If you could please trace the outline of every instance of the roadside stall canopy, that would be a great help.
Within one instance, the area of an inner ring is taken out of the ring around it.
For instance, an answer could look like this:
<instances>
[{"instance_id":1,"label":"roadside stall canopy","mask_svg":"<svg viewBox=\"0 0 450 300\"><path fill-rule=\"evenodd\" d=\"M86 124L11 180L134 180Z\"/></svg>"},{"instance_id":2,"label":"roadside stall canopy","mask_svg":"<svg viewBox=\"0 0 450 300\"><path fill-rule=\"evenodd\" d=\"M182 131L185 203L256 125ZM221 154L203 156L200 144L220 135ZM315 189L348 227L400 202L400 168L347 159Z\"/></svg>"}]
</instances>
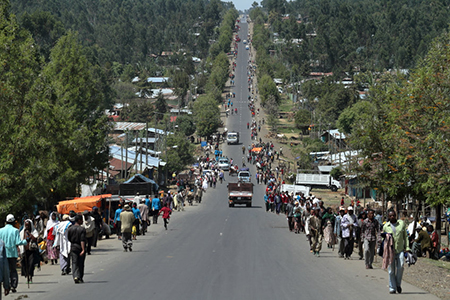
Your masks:
<instances>
[{"instance_id":1,"label":"roadside stall canopy","mask_svg":"<svg viewBox=\"0 0 450 300\"><path fill-rule=\"evenodd\" d=\"M72 199L74 200L60 201L56 207L59 214L68 214L72 210L77 213L82 212L86 210L91 211L94 206L101 207L102 205L102 199L111 198L112 194L104 194L102 195L92 196Z\"/></svg>"},{"instance_id":2,"label":"roadside stall canopy","mask_svg":"<svg viewBox=\"0 0 450 300\"><path fill-rule=\"evenodd\" d=\"M257 152L258 153L262 151L262 147L256 147L251 150L253 152Z\"/></svg>"}]
</instances>

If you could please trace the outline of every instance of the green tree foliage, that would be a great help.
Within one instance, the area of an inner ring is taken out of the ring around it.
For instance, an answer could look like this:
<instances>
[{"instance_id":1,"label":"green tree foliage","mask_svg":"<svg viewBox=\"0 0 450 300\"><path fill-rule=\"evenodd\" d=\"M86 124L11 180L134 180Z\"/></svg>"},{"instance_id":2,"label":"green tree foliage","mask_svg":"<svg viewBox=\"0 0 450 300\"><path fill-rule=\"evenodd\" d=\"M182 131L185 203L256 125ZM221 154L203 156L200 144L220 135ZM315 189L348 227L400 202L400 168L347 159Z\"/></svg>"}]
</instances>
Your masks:
<instances>
[{"instance_id":1,"label":"green tree foliage","mask_svg":"<svg viewBox=\"0 0 450 300\"><path fill-rule=\"evenodd\" d=\"M134 122L152 122L152 117L154 117L154 113L155 109L154 104L147 100L137 101L139 100L132 100L122 109L120 117L121 121Z\"/></svg>"},{"instance_id":2,"label":"green tree foliage","mask_svg":"<svg viewBox=\"0 0 450 300\"><path fill-rule=\"evenodd\" d=\"M261 102L264 107L268 101L271 96L276 104L279 104L280 99L278 90L273 80L268 74L262 76L258 83L260 98L261 96Z\"/></svg>"},{"instance_id":3,"label":"green tree foliage","mask_svg":"<svg viewBox=\"0 0 450 300\"><path fill-rule=\"evenodd\" d=\"M362 124L366 119L371 117L374 109L374 104L368 101L361 101L354 104L350 107L348 107L340 114L337 122L337 126L341 132L348 134L352 133L354 126L362 126Z\"/></svg>"},{"instance_id":4,"label":"green tree foliage","mask_svg":"<svg viewBox=\"0 0 450 300\"><path fill-rule=\"evenodd\" d=\"M187 73L183 71L179 70L176 70L172 79L172 84L175 90L175 94L181 99L181 103L182 103L186 96L189 88L189 77Z\"/></svg>"},{"instance_id":5,"label":"green tree foliage","mask_svg":"<svg viewBox=\"0 0 450 300\"><path fill-rule=\"evenodd\" d=\"M303 169L312 169L313 157L309 154L312 152L317 152L326 150L327 146L323 142L318 139L313 139L308 137L301 140L301 143L293 148L292 151L297 157L296 158L298 168Z\"/></svg>"},{"instance_id":6,"label":"green tree foliage","mask_svg":"<svg viewBox=\"0 0 450 300\"><path fill-rule=\"evenodd\" d=\"M108 161L107 134L110 125L104 110L110 106L110 95L104 92L108 89L100 79L94 67L87 60L83 53L83 48L77 41L77 35L70 32L67 36L63 36L51 51L50 61L44 68L39 80L35 84L34 91L41 101L36 102L43 111L48 110L47 113L59 113L52 118L54 123L49 128L42 126L42 130L47 129L46 133L54 132L52 139L56 160L60 163L57 169L53 171L53 182L62 194L70 193L76 183L82 183L97 170L104 169Z\"/></svg>"},{"instance_id":7,"label":"green tree foliage","mask_svg":"<svg viewBox=\"0 0 450 300\"><path fill-rule=\"evenodd\" d=\"M197 135L204 137L208 137L217 131L219 127L220 123L220 110L216 101L207 95L203 95L198 97L194 104L193 108L194 118L197 130Z\"/></svg>"},{"instance_id":8,"label":"green tree foliage","mask_svg":"<svg viewBox=\"0 0 450 300\"><path fill-rule=\"evenodd\" d=\"M343 171L342 171L341 167L336 167L332 169L330 173L330 176L336 180L339 180L342 175L344 175Z\"/></svg>"},{"instance_id":9,"label":"green tree foliage","mask_svg":"<svg viewBox=\"0 0 450 300\"><path fill-rule=\"evenodd\" d=\"M162 93L159 93L155 102L155 110L160 114L157 114L156 118L159 120L161 120L163 115L161 114L165 114L168 110L168 107L164 97Z\"/></svg>"},{"instance_id":10,"label":"green tree foliage","mask_svg":"<svg viewBox=\"0 0 450 300\"><path fill-rule=\"evenodd\" d=\"M192 115L181 115L177 117L175 124L176 125L178 126L178 130L183 133L186 137L194 134L196 129L194 122L194 119Z\"/></svg>"},{"instance_id":11,"label":"green tree foliage","mask_svg":"<svg viewBox=\"0 0 450 300\"><path fill-rule=\"evenodd\" d=\"M312 80L307 82L302 85L302 91L305 99L305 105L311 110L315 110L315 122L318 123L327 124L333 127L335 122L343 110L357 101L358 97L358 93L354 87L346 87L342 84L337 84L329 78L326 78L321 81L316 81Z\"/></svg>"},{"instance_id":12,"label":"green tree foliage","mask_svg":"<svg viewBox=\"0 0 450 300\"><path fill-rule=\"evenodd\" d=\"M289 54L289 62L296 55L302 56L308 54L307 59L313 62L318 62L315 71L336 72L344 70L353 72L352 68L357 66L364 70L381 70L389 68L409 68L414 67L417 59L424 56L431 41L447 28L450 18L450 9L448 1L431 2L422 0L378 1L368 0L360 1L346 0L342 1L332 0L317 0L296 1L266 0L261 4L269 11L283 12L277 7L281 7L280 2L285 2L285 13L289 13L290 19L279 22L275 29L281 38L303 38L304 42L296 53ZM301 14L300 24L291 20ZM315 37L305 35L316 33Z\"/></svg>"},{"instance_id":13,"label":"green tree foliage","mask_svg":"<svg viewBox=\"0 0 450 300\"><path fill-rule=\"evenodd\" d=\"M412 195L414 199L423 200L432 205L448 202L450 176L448 172L449 159L450 119L448 112L450 105L450 99L447 93L442 93L449 87L450 66L449 62L450 54L450 48L448 44L449 34L445 33L434 42L428 54L408 80L398 77L394 78L390 84L375 88L371 100L375 106L372 118L367 119L359 126L353 128L352 145L361 149L366 158L362 167L358 170L373 186L385 191L395 199L401 199L403 195Z\"/></svg>"},{"instance_id":14,"label":"green tree foliage","mask_svg":"<svg viewBox=\"0 0 450 300\"><path fill-rule=\"evenodd\" d=\"M28 208L34 203L47 200L54 201L67 196L75 196L77 183L82 183L97 170L104 168L108 160L106 135L109 130L109 123L103 111L109 107L111 93L101 69L89 63L83 53L83 48L78 44L76 35L70 33L66 36L61 37L50 53L50 61L46 64L42 61L39 49L27 31L19 27L15 19L9 15L7 3L3 1L0 4L0 60L3 62L0 67L1 86L0 101L0 108L4 114L0 127L1 144L0 175L0 197L4 211L16 211Z\"/></svg>"},{"instance_id":15,"label":"green tree foliage","mask_svg":"<svg viewBox=\"0 0 450 300\"><path fill-rule=\"evenodd\" d=\"M272 131L276 132L278 124L279 116L279 105L276 101L275 97L272 95L270 95L265 103L265 107L267 114L267 122L270 127Z\"/></svg>"},{"instance_id":16,"label":"green tree foliage","mask_svg":"<svg viewBox=\"0 0 450 300\"><path fill-rule=\"evenodd\" d=\"M193 163L194 159L192 154L193 152L193 145L188 141L184 135L178 134L173 135L169 135L167 138L167 163L166 168L171 172L179 172L185 169L186 166Z\"/></svg>"},{"instance_id":17,"label":"green tree foliage","mask_svg":"<svg viewBox=\"0 0 450 300\"><path fill-rule=\"evenodd\" d=\"M31 18L34 24L29 28L39 29L36 36L43 41L38 41L39 45L47 44L58 31L51 23L53 21L46 12L59 19L65 28L77 31L81 41L85 47L91 47L96 49L98 61L102 64L115 61L125 65L151 60L148 55L153 54L159 55L164 51L177 51L181 48L196 56L205 57L209 48L208 40L214 37L214 28L219 25L223 12L227 7L217 0L210 1L186 0L162 0L148 1L144 0L130 1L115 1L111 0L101 1L96 0L87 2L79 0L70 1L64 0L39 2L35 1L11 0L12 10L24 23ZM200 32L200 37L194 34ZM35 31L31 31L34 37Z\"/></svg>"},{"instance_id":18,"label":"green tree foliage","mask_svg":"<svg viewBox=\"0 0 450 300\"><path fill-rule=\"evenodd\" d=\"M300 129L304 135L308 133L308 129L312 122L311 123L311 119L312 115L311 112L305 109L299 109L295 114L295 123L296 127Z\"/></svg>"},{"instance_id":19,"label":"green tree foliage","mask_svg":"<svg viewBox=\"0 0 450 300\"><path fill-rule=\"evenodd\" d=\"M51 14L51 13L43 11L35 11L30 14L26 12L22 15L21 24L26 29L32 34L33 38L38 46L39 46L40 52L44 57L47 61L49 59L51 48L55 45L57 41L61 36L65 34L64 24Z\"/></svg>"},{"instance_id":20,"label":"green tree foliage","mask_svg":"<svg viewBox=\"0 0 450 300\"><path fill-rule=\"evenodd\" d=\"M47 158L44 144L46 144L45 138L36 128L36 122L42 122L47 117L32 109L35 98L29 96L33 83L40 71L41 64L38 53L30 34L19 27L14 18L9 15L8 2L3 0L0 3L0 66L0 108L3 116L0 125L0 136L2 140L0 144L0 197L3 211L10 211L14 209L22 209L31 203L35 203L39 197L46 197L50 192L51 184L46 181L48 171Z\"/></svg>"}]
</instances>

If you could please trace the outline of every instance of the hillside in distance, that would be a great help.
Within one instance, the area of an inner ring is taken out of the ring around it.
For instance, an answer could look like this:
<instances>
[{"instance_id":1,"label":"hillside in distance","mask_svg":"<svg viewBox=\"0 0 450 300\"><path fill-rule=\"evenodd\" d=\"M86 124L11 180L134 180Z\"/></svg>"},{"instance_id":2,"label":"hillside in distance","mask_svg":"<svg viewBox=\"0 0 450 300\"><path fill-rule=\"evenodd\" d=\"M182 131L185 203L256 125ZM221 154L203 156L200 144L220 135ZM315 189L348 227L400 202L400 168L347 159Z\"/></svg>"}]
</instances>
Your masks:
<instances>
[{"instance_id":1,"label":"hillside in distance","mask_svg":"<svg viewBox=\"0 0 450 300\"><path fill-rule=\"evenodd\" d=\"M313 35L314 39L309 39L308 45L301 51L306 51L311 60L318 61L320 65L319 69L324 71L337 70L348 70L356 66L366 69L407 68L413 68L418 60L424 56L433 40L449 27L450 19L450 0L444 0L297 0L293 1L275 0L263 0L264 8L277 13L280 17L271 19L274 31L279 33L281 37L286 39L299 38L307 39L308 35ZM283 19L285 15L289 14L289 20Z\"/></svg>"},{"instance_id":2,"label":"hillside in distance","mask_svg":"<svg viewBox=\"0 0 450 300\"><path fill-rule=\"evenodd\" d=\"M203 57L207 54L209 38L214 34L214 28L220 23L220 15L224 6L220 1L216 0L93 0L86 1L80 0L39 0L35 1L19 0L11 0L11 10L32 33L36 40L38 35L49 35L50 18L54 18L62 23L64 29L77 31L84 46L97 48L100 63L116 61L123 64L140 62L144 60L152 54L158 55L165 51L177 51L181 48L195 56Z\"/></svg>"}]
</instances>

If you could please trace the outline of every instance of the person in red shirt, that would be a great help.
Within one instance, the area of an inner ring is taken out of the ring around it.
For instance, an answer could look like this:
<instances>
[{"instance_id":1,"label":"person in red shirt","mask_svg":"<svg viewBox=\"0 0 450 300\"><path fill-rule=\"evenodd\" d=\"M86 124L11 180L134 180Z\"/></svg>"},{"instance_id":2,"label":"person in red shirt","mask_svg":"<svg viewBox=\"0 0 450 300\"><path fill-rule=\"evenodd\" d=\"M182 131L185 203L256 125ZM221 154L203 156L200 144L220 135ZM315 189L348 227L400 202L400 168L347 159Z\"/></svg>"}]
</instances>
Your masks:
<instances>
[{"instance_id":1,"label":"person in red shirt","mask_svg":"<svg viewBox=\"0 0 450 300\"><path fill-rule=\"evenodd\" d=\"M160 210L159 214L163 213L163 215L162 217L164 222L164 226L167 231L167 226L169 222L170 216L170 215L172 211L169 207L169 203L166 203L164 207Z\"/></svg>"},{"instance_id":2,"label":"person in red shirt","mask_svg":"<svg viewBox=\"0 0 450 300\"><path fill-rule=\"evenodd\" d=\"M287 204L289 203L289 196L288 196L286 191L284 192L282 192L281 196L280 194L282 201L282 213L285 213L286 211Z\"/></svg>"},{"instance_id":3,"label":"person in red shirt","mask_svg":"<svg viewBox=\"0 0 450 300\"><path fill-rule=\"evenodd\" d=\"M439 254L439 249L436 247L438 247L439 239L437 232L435 231L433 226L432 225L428 225L427 227L427 231L430 233L431 243L431 258L436 259L437 259Z\"/></svg>"}]
</instances>

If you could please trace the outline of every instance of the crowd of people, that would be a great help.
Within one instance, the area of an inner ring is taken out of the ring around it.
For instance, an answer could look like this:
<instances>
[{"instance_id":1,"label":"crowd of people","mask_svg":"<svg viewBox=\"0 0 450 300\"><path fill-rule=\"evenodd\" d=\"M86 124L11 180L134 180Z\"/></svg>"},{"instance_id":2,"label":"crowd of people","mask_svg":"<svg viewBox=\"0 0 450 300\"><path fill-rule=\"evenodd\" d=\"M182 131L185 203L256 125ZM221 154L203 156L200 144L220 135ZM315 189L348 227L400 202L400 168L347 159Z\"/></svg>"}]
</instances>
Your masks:
<instances>
[{"instance_id":1,"label":"crowd of people","mask_svg":"<svg viewBox=\"0 0 450 300\"><path fill-rule=\"evenodd\" d=\"M137 235L145 235L150 224L150 217L153 217L153 224L157 224L158 218L161 214L167 231L173 205L173 198L171 192L166 193L161 192L151 200L148 196L140 198L139 193L131 200L121 198L111 224L106 224L100 213L99 208L94 206L91 211L76 212L72 210L66 214L60 214L56 210L48 214L45 210L30 216L25 214L21 220L16 220L15 215L9 214L6 218L6 225L0 229L0 275L0 283L3 278L3 285L6 296L10 292L16 293L20 276L16 267L20 264L21 276L25 277L27 284L31 284L36 270L40 270L42 264L50 263L54 265L59 264L62 276L72 274L74 282L78 284L84 282L84 269L86 256L90 255L100 239L108 238L114 231L121 242L125 252L132 251L133 242Z\"/></svg>"},{"instance_id":2,"label":"crowd of people","mask_svg":"<svg viewBox=\"0 0 450 300\"><path fill-rule=\"evenodd\" d=\"M267 213L272 212L286 216L289 230L295 234L304 233L308 240L310 252L317 257L320 257L323 241L327 248L337 252L337 256L346 260L350 260L355 250L357 259L364 261L366 269L373 269L374 258L378 254L382 259L382 268L388 270L389 276L389 292L393 294L402 292L401 282L405 263L410 265L415 263L420 256L436 258L437 254L438 237L430 221L426 218L420 222L409 221L410 223L407 229L405 221L398 218L396 211L392 209L387 212L387 220L383 222L381 211L362 207L359 202L352 201L348 207L344 207L344 200L337 209L324 206L324 202L313 195L306 197L301 193L294 194L282 191L280 182L274 177L268 181L264 198Z\"/></svg>"}]
</instances>

